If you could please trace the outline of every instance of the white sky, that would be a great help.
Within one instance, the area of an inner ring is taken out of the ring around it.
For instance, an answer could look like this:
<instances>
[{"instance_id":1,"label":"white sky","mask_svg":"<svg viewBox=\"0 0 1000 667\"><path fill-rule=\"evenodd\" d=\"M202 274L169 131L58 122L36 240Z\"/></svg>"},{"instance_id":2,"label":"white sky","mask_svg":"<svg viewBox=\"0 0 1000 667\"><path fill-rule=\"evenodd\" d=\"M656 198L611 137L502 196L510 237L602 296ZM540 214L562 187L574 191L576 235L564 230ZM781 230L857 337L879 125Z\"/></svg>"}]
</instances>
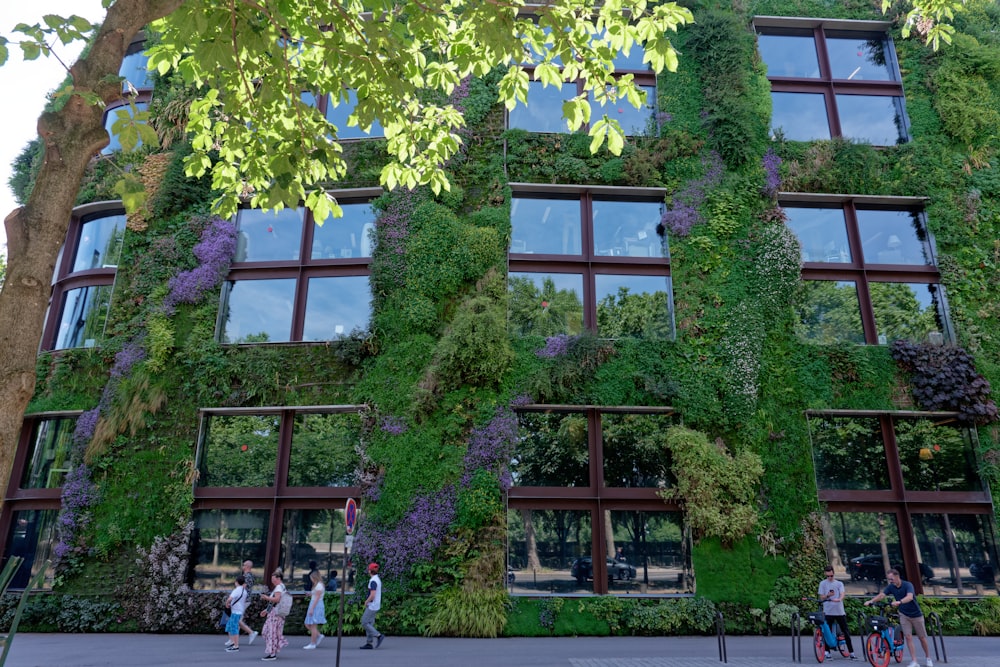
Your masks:
<instances>
[{"instance_id":1,"label":"white sky","mask_svg":"<svg viewBox=\"0 0 1000 667\"><path fill-rule=\"evenodd\" d=\"M0 203L0 254L6 254L6 233L2 221L17 205L8 185L12 164L27 143L35 137L37 120L46 102L46 95L57 87L66 76L66 71L56 58L42 58L26 62L22 60L20 48L14 44L8 44L10 52L7 63L0 67L0 89L8 101L0 112ZM0 0L0 34L12 40L18 36L10 31L18 23L34 24L47 14L66 16L76 14L98 24L105 14L100 0L35 0L23 3L17 0ZM80 42L65 47L58 43L53 49L68 66L74 62L84 44Z\"/></svg>"}]
</instances>

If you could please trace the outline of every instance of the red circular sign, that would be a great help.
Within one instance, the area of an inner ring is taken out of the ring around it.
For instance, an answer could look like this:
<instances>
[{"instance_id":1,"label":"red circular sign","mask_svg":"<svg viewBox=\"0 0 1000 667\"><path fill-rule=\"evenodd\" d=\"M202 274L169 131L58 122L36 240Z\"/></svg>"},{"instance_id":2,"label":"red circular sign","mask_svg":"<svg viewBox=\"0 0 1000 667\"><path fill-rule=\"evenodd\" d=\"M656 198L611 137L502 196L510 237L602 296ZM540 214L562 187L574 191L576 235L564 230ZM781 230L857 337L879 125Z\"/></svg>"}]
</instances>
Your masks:
<instances>
[{"instance_id":1,"label":"red circular sign","mask_svg":"<svg viewBox=\"0 0 1000 667\"><path fill-rule=\"evenodd\" d=\"M357 518L357 504L353 498L348 498L345 509L345 521L347 534L352 534Z\"/></svg>"}]
</instances>

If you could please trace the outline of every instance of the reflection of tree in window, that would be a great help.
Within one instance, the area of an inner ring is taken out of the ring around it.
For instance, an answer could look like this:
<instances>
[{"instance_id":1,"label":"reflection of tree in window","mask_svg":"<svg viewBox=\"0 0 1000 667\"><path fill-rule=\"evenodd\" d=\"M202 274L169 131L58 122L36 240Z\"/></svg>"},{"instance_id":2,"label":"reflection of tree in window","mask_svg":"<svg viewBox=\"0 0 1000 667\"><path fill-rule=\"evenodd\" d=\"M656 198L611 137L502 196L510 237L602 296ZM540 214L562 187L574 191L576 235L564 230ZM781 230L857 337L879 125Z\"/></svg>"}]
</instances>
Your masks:
<instances>
[{"instance_id":1,"label":"reflection of tree in window","mask_svg":"<svg viewBox=\"0 0 1000 667\"><path fill-rule=\"evenodd\" d=\"M890 342L897 339L906 339L914 341L923 341L929 332L943 330L939 323L936 305L935 285L913 285L901 283L881 283L871 282L869 288L880 342ZM917 290L930 290L930 304L925 307L918 297Z\"/></svg>"},{"instance_id":2,"label":"reflection of tree in window","mask_svg":"<svg viewBox=\"0 0 1000 667\"><path fill-rule=\"evenodd\" d=\"M856 288L854 282L816 281L803 281L796 303L799 324L797 328L800 337L810 341L822 344L841 342L863 343L864 339Z\"/></svg>"},{"instance_id":3,"label":"reflection of tree in window","mask_svg":"<svg viewBox=\"0 0 1000 667\"><path fill-rule=\"evenodd\" d=\"M972 453L970 444L962 430L947 426L940 426L929 420L897 420L895 424L896 439L905 487L909 490L976 490L980 488L977 475L971 461Z\"/></svg>"},{"instance_id":4,"label":"reflection of tree in window","mask_svg":"<svg viewBox=\"0 0 1000 667\"><path fill-rule=\"evenodd\" d=\"M215 415L208 420L203 448L203 456L200 485L216 487L273 487L274 483L278 441L279 420L277 416L243 416Z\"/></svg>"},{"instance_id":5,"label":"reflection of tree in window","mask_svg":"<svg viewBox=\"0 0 1000 667\"><path fill-rule=\"evenodd\" d=\"M672 423L672 419L666 416L605 414L602 418L602 438L605 487L643 487L664 488L672 485L675 480L670 472L672 462L663 440L663 433Z\"/></svg>"},{"instance_id":6,"label":"reflection of tree in window","mask_svg":"<svg viewBox=\"0 0 1000 667\"><path fill-rule=\"evenodd\" d=\"M296 416L289 465L288 486L316 486L341 487L353 484L358 461L355 449L359 439L357 417L353 415L304 414Z\"/></svg>"},{"instance_id":7,"label":"reflection of tree in window","mask_svg":"<svg viewBox=\"0 0 1000 667\"><path fill-rule=\"evenodd\" d=\"M563 569L569 567L573 558L583 555L590 555L591 529L588 512L583 511L522 509L516 512L512 511L508 514L509 565L514 568L535 571L542 569Z\"/></svg>"},{"instance_id":8,"label":"reflection of tree in window","mask_svg":"<svg viewBox=\"0 0 1000 667\"><path fill-rule=\"evenodd\" d=\"M589 485L589 457L587 435L587 418L581 414L555 414L521 413L519 419L521 437L510 467L515 486L536 486L585 487Z\"/></svg>"},{"instance_id":9,"label":"reflection of tree in window","mask_svg":"<svg viewBox=\"0 0 1000 667\"><path fill-rule=\"evenodd\" d=\"M560 333L577 334L582 330L583 312L582 302L575 290L557 290L554 280L547 275L543 279L540 291L531 278L519 276L511 276L509 280L510 290L509 310L511 327L514 333L524 335L552 336Z\"/></svg>"},{"instance_id":10,"label":"reflection of tree in window","mask_svg":"<svg viewBox=\"0 0 1000 667\"><path fill-rule=\"evenodd\" d=\"M866 418L813 417L809 420L818 489L889 489L889 484L884 445L878 420Z\"/></svg>"},{"instance_id":11,"label":"reflection of tree in window","mask_svg":"<svg viewBox=\"0 0 1000 667\"><path fill-rule=\"evenodd\" d=\"M669 294L665 291L631 294L628 287L620 286L616 295L610 294L603 298L597 305L598 329L602 336L612 338L635 337L668 339L672 337L672 323L669 315L670 311Z\"/></svg>"}]
</instances>

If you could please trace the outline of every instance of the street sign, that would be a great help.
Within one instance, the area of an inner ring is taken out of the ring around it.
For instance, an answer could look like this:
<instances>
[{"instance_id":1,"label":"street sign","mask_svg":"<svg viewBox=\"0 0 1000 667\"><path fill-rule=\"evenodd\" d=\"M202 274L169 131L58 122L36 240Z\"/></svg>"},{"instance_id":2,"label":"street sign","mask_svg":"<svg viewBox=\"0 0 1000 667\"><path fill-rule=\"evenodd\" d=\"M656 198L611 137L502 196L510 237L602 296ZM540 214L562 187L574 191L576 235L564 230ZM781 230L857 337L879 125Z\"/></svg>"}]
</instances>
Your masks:
<instances>
[{"instance_id":1,"label":"street sign","mask_svg":"<svg viewBox=\"0 0 1000 667\"><path fill-rule=\"evenodd\" d=\"M345 515L346 533L350 536L353 532L357 518L357 506L356 501L352 498L348 498L345 509Z\"/></svg>"}]
</instances>

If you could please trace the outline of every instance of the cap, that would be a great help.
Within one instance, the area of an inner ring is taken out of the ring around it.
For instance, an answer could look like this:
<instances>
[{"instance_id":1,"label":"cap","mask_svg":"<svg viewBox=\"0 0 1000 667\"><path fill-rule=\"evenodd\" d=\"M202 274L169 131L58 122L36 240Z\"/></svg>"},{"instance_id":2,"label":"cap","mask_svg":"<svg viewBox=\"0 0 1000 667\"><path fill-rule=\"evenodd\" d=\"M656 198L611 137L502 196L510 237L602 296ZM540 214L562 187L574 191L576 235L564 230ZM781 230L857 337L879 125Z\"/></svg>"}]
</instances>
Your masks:
<instances>
[{"instance_id":1,"label":"cap","mask_svg":"<svg viewBox=\"0 0 1000 667\"><path fill-rule=\"evenodd\" d=\"M376 572L379 570L379 566L377 563L373 562L368 565L368 571L371 572Z\"/></svg>"}]
</instances>

